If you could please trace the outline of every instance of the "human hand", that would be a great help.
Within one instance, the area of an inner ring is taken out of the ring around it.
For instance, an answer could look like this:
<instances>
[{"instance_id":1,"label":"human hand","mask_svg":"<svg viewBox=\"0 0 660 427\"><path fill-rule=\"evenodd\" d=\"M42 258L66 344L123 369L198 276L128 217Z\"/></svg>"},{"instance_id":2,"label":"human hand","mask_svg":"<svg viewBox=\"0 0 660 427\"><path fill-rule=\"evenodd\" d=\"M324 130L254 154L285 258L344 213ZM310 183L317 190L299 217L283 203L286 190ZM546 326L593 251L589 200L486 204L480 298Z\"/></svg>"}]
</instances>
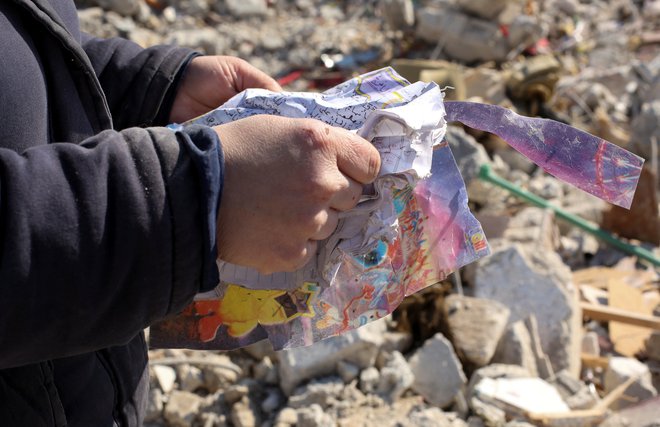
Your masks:
<instances>
[{"instance_id":1,"label":"human hand","mask_svg":"<svg viewBox=\"0 0 660 427\"><path fill-rule=\"evenodd\" d=\"M235 57L225 56L201 56L192 59L185 71L182 82L177 92L170 114L170 122L181 123L201 115L221 105L233 96L242 91L249 88L262 88L274 91L281 91L282 89L276 81L264 73L243 60Z\"/></svg>"},{"instance_id":2,"label":"human hand","mask_svg":"<svg viewBox=\"0 0 660 427\"><path fill-rule=\"evenodd\" d=\"M217 239L219 259L255 268L262 273L293 271L303 266L316 252L317 242L330 236L338 224L338 211L348 210L356 205L362 192L362 184L370 183L376 178L380 168L380 157L378 152L369 142L346 130L330 126L314 119L295 119L265 115L257 115L215 127L221 140L225 158L224 185L218 218Z\"/></svg>"}]
</instances>

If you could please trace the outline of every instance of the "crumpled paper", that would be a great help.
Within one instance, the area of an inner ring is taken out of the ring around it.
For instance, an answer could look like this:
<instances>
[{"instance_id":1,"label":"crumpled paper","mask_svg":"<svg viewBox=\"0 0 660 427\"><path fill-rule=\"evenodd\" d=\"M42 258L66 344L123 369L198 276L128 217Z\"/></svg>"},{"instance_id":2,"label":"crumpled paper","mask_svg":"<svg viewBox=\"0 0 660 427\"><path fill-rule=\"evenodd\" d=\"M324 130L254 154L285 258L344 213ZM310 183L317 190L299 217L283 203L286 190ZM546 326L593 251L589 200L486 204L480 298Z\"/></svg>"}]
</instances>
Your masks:
<instances>
[{"instance_id":1,"label":"crumpled paper","mask_svg":"<svg viewBox=\"0 0 660 427\"><path fill-rule=\"evenodd\" d=\"M381 154L382 165L379 177L367 188L356 208L341 214L339 225L331 237L320 243L317 256L297 272L262 275L252 269L218 261L221 281L213 291L199 295L180 315L151 326L150 342L153 347L181 347L201 349L232 349L268 338L276 349L301 346L353 329L391 313L405 297L443 279L451 272L488 254L489 248L481 226L469 210L465 186L444 136L448 120L459 120L477 128L494 132L550 172L561 170L558 176L608 200L624 203L634 190L634 175L641 166L641 160L625 150L565 125L506 113L500 107L466 103L443 103L443 94L435 83L409 83L388 67L349 80L323 93L275 93L253 88L239 94L217 109L192 122L213 126L258 114L313 118L357 132L375 146ZM584 165L562 165L565 158Z\"/></svg>"}]
</instances>

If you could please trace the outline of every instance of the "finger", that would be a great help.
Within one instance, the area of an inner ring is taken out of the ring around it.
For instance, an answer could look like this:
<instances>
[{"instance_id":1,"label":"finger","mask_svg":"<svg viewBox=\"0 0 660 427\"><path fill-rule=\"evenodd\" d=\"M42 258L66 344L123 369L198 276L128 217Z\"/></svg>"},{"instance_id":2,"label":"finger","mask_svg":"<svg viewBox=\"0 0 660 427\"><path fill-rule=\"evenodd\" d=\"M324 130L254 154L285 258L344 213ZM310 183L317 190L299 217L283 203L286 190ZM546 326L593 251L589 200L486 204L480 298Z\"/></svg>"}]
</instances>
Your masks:
<instances>
[{"instance_id":1,"label":"finger","mask_svg":"<svg viewBox=\"0 0 660 427\"><path fill-rule=\"evenodd\" d=\"M295 271L302 268L316 255L317 249L317 241L312 240L308 240L305 245L298 257L289 260L289 264L284 271Z\"/></svg>"},{"instance_id":2,"label":"finger","mask_svg":"<svg viewBox=\"0 0 660 427\"><path fill-rule=\"evenodd\" d=\"M354 208L357 204L363 191L363 185L356 181L344 175L344 179L346 180L346 188L343 189L335 193L331 198L329 202L329 206L334 209L340 211L345 211Z\"/></svg>"},{"instance_id":3,"label":"finger","mask_svg":"<svg viewBox=\"0 0 660 427\"><path fill-rule=\"evenodd\" d=\"M257 68L244 61L243 61L238 64L239 70L237 74L239 78L237 90L238 92L250 88L261 88L277 92L282 91L282 87L272 78Z\"/></svg>"},{"instance_id":4,"label":"finger","mask_svg":"<svg viewBox=\"0 0 660 427\"><path fill-rule=\"evenodd\" d=\"M325 220L321 226L310 238L312 240L323 240L329 237L333 233L337 226L338 222L338 213L333 209L329 209L326 211L324 211Z\"/></svg>"},{"instance_id":5,"label":"finger","mask_svg":"<svg viewBox=\"0 0 660 427\"><path fill-rule=\"evenodd\" d=\"M337 150L336 154L337 158L337 163L339 170L351 178L363 184L367 184L373 182L376 178L380 169L380 155L373 145L359 136L343 129L339 128L331 128L332 130L328 136L335 139Z\"/></svg>"}]
</instances>

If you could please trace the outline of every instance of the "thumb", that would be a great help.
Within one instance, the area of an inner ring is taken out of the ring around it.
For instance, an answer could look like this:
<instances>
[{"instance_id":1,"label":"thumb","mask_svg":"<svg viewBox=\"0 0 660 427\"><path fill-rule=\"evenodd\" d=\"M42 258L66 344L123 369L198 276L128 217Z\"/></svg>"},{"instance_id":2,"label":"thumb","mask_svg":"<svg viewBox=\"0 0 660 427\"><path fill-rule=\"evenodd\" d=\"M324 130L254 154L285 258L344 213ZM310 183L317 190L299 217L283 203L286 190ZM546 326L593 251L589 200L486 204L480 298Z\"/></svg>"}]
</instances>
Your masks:
<instances>
[{"instance_id":1,"label":"thumb","mask_svg":"<svg viewBox=\"0 0 660 427\"><path fill-rule=\"evenodd\" d=\"M244 61L242 61L237 64L238 68L236 74L238 78L236 90L239 92L249 88L261 88L276 92L281 92L282 88L275 80L257 68Z\"/></svg>"},{"instance_id":2,"label":"thumb","mask_svg":"<svg viewBox=\"0 0 660 427\"><path fill-rule=\"evenodd\" d=\"M363 184L368 184L374 181L377 177L380 170L381 162L380 154L374 146L368 141L354 133L340 128L331 128L334 135L330 135L337 143L337 165L340 171L355 180Z\"/></svg>"}]
</instances>

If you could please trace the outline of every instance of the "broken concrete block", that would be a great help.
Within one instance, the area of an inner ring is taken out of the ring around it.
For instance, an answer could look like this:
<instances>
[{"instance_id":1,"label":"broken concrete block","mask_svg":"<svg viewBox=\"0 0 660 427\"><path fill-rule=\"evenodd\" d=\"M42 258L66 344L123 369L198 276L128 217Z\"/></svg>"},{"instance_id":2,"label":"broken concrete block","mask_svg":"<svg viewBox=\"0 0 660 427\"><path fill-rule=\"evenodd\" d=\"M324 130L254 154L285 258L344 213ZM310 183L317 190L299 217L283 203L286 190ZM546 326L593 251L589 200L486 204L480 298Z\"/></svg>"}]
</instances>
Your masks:
<instances>
[{"instance_id":1,"label":"broken concrete block","mask_svg":"<svg viewBox=\"0 0 660 427\"><path fill-rule=\"evenodd\" d=\"M525 207L515 214L509 223L507 229L503 232L503 237L509 241L526 245L531 245L538 250L555 251L559 246L559 230L556 224L553 212L549 210L536 207Z\"/></svg>"},{"instance_id":2,"label":"broken concrete block","mask_svg":"<svg viewBox=\"0 0 660 427\"><path fill-rule=\"evenodd\" d=\"M167 403L164 409L164 417L168 424L174 427L185 427L190 426L197 415L203 402L203 398L193 393L185 391L174 390L169 396Z\"/></svg>"},{"instance_id":3,"label":"broken concrete block","mask_svg":"<svg viewBox=\"0 0 660 427\"><path fill-rule=\"evenodd\" d=\"M202 370L195 366L188 364L180 364L176 369L177 375L179 379L180 389L183 390L193 392L205 384L204 377Z\"/></svg>"},{"instance_id":4,"label":"broken concrete block","mask_svg":"<svg viewBox=\"0 0 660 427\"><path fill-rule=\"evenodd\" d=\"M235 383L243 374L241 367L233 363L227 355L222 354L207 355L208 360L212 361L214 364L202 365L201 367L204 374L204 380L206 389L212 393L218 390L223 389L230 385Z\"/></svg>"},{"instance_id":5,"label":"broken concrete block","mask_svg":"<svg viewBox=\"0 0 660 427\"><path fill-rule=\"evenodd\" d=\"M474 298L455 294L445 298L444 310L452 343L457 354L463 361L476 367L482 367L489 363L495 351L508 322L509 310L499 302L486 299Z\"/></svg>"},{"instance_id":6,"label":"broken concrete block","mask_svg":"<svg viewBox=\"0 0 660 427\"><path fill-rule=\"evenodd\" d=\"M265 358L255 365L254 364L253 370L254 378L267 384L273 385L279 383L279 376L277 366L273 364L273 363L269 357L265 357Z\"/></svg>"},{"instance_id":7,"label":"broken concrete block","mask_svg":"<svg viewBox=\"0 0 660 427\"><path fill-rule=\"evenodd\" d=\"M477 394L475 390L476 385L486 378L496 379L501 378L529 378L533 376L523 367L514 365L492 364L479 369L472 374L467 390L468 403L473 412L478 415L485 421L487 426L503 426L506 422L506 412L502 409L481 399Z\"/></svg>"},{"instance_id":8,"label":"broken concrete block","mask_svg":"<svg viewBox=\"0 0 660 427\"><path fill-rule=\"evenodd\" d=\"M536 362L537 371L540 378L550 380L554 379L554 371L548 357L543 351L538 331L538 324L535 315L530 315L524 322L526 327L529 332L532 352L534 355Z\"/></svg>"},{"instance_id":9,"label":"broken concrete block","mask_svg":"<svg viewBox=\"0 0 660 427\"><path fill-rule=\"evenodd\" d=\"M482 102L506 106L510 103L506 93L506 86L504 77L502 71L480 67L478 68L465 68L463 75L465 86L465 96L467 100L478 98Z\"/></svg>"},{"instance_id":10,"label":"broken concrete block","mask_svg":"<svg viewBox=\"0 0 660 427\"><path fill-rule=\"evenodd\" d=\"M97 2L99 6L107 10L115 12L120 15L125 16L130 16L135 14L139 9L139 0L98 0Z\"/></svg>"},{"instance_id":11,"label":"broken concrete block","mask_svg":"<svg viewBox=\"0 0 660 427\"><path fill-rule=\"evenodd\" d=\"M278 388L271 388L266 390L266 396L261 401L260 405L260 409L266 414L272 413L280 407L281 407L286 399Z\"/></svg>"},{"instance_id":12,"label":"broken concrete block","mask_svg":"<svg viewBox=\"0 0 660 427\"><path fill-rule=\"evenodd\" d=\"M150 367L152 374L160 388L165 394L170 393L173 389L175 385L176 379L176 373L175 369L170 366L156 364Z\"/></svg>"},{"instance_id":13,"label":"broken concrete block","mask_svg":"<svg viewBox=\"0 0 660 427\"><path fill-rule=\"evenodd\" d=\"M274 362L278 360L278 356L279 352L274 351L272 344L268 339L265 339L242 348L242 351L246 352L253 358L258 361L263 359L266 357L270 358Z\"/></svg>"},{"instance_id":14,"label":"broken concrete block","mask_svg":"<svg viewBox=\"0 0 660 427\"><path fill-rule=\"evenodd\" d=\"M409 421L411 426L430 426L457 427L468 427L467 423L460 418L456 413L450 412L445 412L436 407L424 408L415 407L406 415ZM396 423L396 425L400 425L400 423Z\"/></svg>"},{"instance_id":15,"label":"broken concrete block","mask_svg":"<svg viewBox=\"0 0 660 427\"><path fill-rule=\"evenodd\" d=\"M591 390L585 383L575 378L568 372L564 370L555 375L555 379L552 383L559 392L566 403L572 410L583 409L589 409L596 405L599 400L598 396L595 391L593 393Z\"/></svg>"},{"instance_id":16,"label":"broken concrete block","mask_svg":"<svg viewBox=\"0 0 660 427\"><path fill-rule=\"evenodd\" d=\"M356 366L350 363L343 361L339 361L337 364L337 373L342 379L345 383L349 383L358 377L360 373L360 369Z\"/></svg>"},{"instance_id":17,"label":"broken concrete block","mask_svg":"<svg viewBox=\"0 0 660 427\"><path fill-rule=\"evenodd\" d=\"M287 407L283 407L278 414L275 420L275 423L278 424L295 425L297 421L297 414L294 408Z\"/></svg>"},{"instance_id":18,"label":"broken concrete block","mask_svg":"<svg viewBox=\"0 0 660 427\"><path fill-rule=\"evenodd\" d=\"M315 404L319 405L325 409L338 399L345 387L344 383L337 377L325 377L320 379L311 381L309 384L298 387L293 394L289 398L287 405L295 409L306 407Z\"/></svg>"},{"instance_id":19,"label":"broken concrete block","mask_svg":"<svg viewBox=\"0 0 660 427\"><path fill-rule=\"evenodd\" d=\"M401 396L414 382L414 375L408 363L402 354L398 351L394 351L385 357L385 363L380 372L379 382L376 390L378 394L384 396L389 402L393 402Z\"/></svg>"},{"instance_id":20,"label":"broken concrete block","mask_svg":"<svg viewBox=\"0 0 660 427\"><path fill-rule=\"evenodd\" d=\"M637 153L647 159L651 159L653 154L652 141L653 137L660 143L660 100L653 101L642 104L641 110L633 119L631 123L631 128L633 132L631 140L633 141L631 148ZM656 156L660 156L660 154L655 153Z\"/></svg>"},{"instance_id":21,"label":"broken concrete block","mask_svg":"<svg viewBox=\"0 0 660 427\"><path fill-rule=\"evenodd\" d=\"M262 17L268 15L268 4L266 0L225 0L225 4L230 13L234 16L239 18L243 18L251 16L258 16Z\"/></svg>"},{"instance_id":22,"label":"broken concrete block","mask_svg":"<svg viewBox=\"0 0 660 427\"><path fill-rule=\"evenodd\" d=\"M529 413L557 413L566 412L570 410L555 387L540 378L486 378L475 384L474 391L475 395L480 399L515 415L523 416Z\"/></svg>"},{"instance_id":23,"label":"broken concrete block","mask_svg":"<svg viewBox=\"0 0 660 427\"><path fill-rule=\"evenodd\" d=\"M241 400L241 399L249 394L249 386L245 384L236 384L228 387L224 392L224 400L228 405L232 405L237 402Z\"/></svg>"},{"instance_id":24,"label":"broken concrete block","mask_svg":"<svg viewBox=\"0 0 660 427\"><path fill-rule=\"evenodd\" d=\"M586 220L599 224L602 219L602 214L608 203L579 189L563 183L564 189L564 196L562 200L562 207L568 212L578 216ZM562 235L565 235L574 227L565 221L558 224Z\"/></svg>"},{"instance_id":25,"label":"broken concrete block","mask_svg":"<svg viewBox=\"0 0 660 427\"><path fill-rule=\"evenodd\" d=\"M485 212L481 212L475 213L475 216L481 225L486 236L488 236L489 241L495 239L503 237L505 231L506 231L511 220L510 216L506 213L501 214Z\"/></svg>"},{"instance_id":26,"label":"broken concrete block","mask_svg":"<svg viewBox=\"0 0 660 427\"><path fill-rule=\"evenodd\" d=\"M532 345L530 335L522 319L509 325L506 331L499 341L498 347L491 361L493 363L509 365L515 365L523 367L533 376L538 376L536 364L536 358L532 349Z\"/></svg>"},{"instance_id":27,"label":"broken concrete block","mask_svg":"<svg viewBox=\"0 0 660 427\"><path fill-rule=\"evenodd\" d=\"M390 352L397 351L401 353L407 352L411 347L413 343L413 337L411 333L407 331L386 331L383 335L383 343L381 347L381 351Z\"/></svg>"},{"instance_id":28,"label":"broken concrete block","mask_svg":"<svg viewBox=\"0 0 660 427\"><path fill-rule=\"evenodd\" d=\"M317 404L314 404L309 407L297 409L297 419L296 426L301 427L335 427L336 423L333 419L330 414L325 413L321 407Z\"/></svg>"},{"instance_id":29,"label":"broken concrete block","mask_svg":"<svg viewBox=\"0 0 660 427\"><path fill-rule=\"evenodd\" d=\"M494 379L501 378L529 378L534 376L522 366L501 364L494 363L477 370L472 374L468 387L468 397L472 397L473 389L476 384L485 378L490 378Z\"/></svg>"},{"instance_id":30,"label":"broken concrete block","mask_svg":"<svg viewBox=\"0 0 660 427\"><path fill-rule=\"evenodd\" d=\"M259 410L255 402L251 400L247 395L234 404L231 409L230 417L233 427L255 427L261 425L261 418Z\"/></svg>"},{"instance_id":31,"label":"broken concrete block","mask_svg":"<svg viewBox=\"0 0 660 427\"><path fill-rule=\"evenodd\" d=\"M366 394L373 393L375 390L380 380L380 374L378 370L374 367L368 367L360 372L360 380L359 382L361 391Z\"/></svg>"},{"instance_id":32,"label":"broken concrete block","mask_svg":"<svg viewBox=\"0 0 660 427\"><path fill-rule=\"evenodd\" d=\"M577 377L579 370L579 350L581 331L581 315L575 290L572 284L571 272L556 253L543 251L542 255L532 250L525 250L522 246L501 244L498 248L493 245L493 255L479 261L474 268L473 273L474 296L498 301L510 309L509 324L528 317L532 314L536 316L542 350L549 358L555 371L567 369Z\"/></svg>"},{"instance_id":33,"label":"broken concrete block","mask_svg":"<svg viewBox=\"0 0 660 427\"><path fill-rule=\"evenodd\" d=\"M449 144L462 177L467 184L479 176L479 169L485 164L491 164L490 159L484 147L480 144L470 135L465 132L462 128L454 126L448 126L445 138Z\"/></svg>"},{"instance_id":34,"label":"broken concrete block","mask_svg":"<svg viewBox=\"0 0 660 427\"><path fill-rule=\"evenodd\" d=\"M456 4L463 10L478 17L490 20L498 16L503 11L506 6L507 0L457 0Z\"/></svg>"},{"instance_id":35,"label":"broken concrete block","mask_svg":"<svg viewBox=\"0 0 660 427\"><path fill-rule=\"evenodd\" d=\"M386 323L381 320L372 322L362 327L344 334L321 341L312 346L295 348L279 352L280 366L279 364L280 385L285 394L289 395L297 385L306 380L318 376L334 373L338 362L344 360L357 366L362 369L372 366L383 342L383 334L386 329Z\"/></svg>"},{"instance_id":36,"label":"broken concrete block","mask_svg":"<svg viewBox=\"0 0 660 427\"><path fill-rule=\"evenodd\" d=\"M454 352L451 342L439 333L426 341L422 347L415 352L408 362L415 377L412 388L430 403L443 408L451 404L455 396L467 380L463 372L461 363Z\"/></svg>"},{"instance_id":37,"label":"broken concrete block","mask_svg":"<svg viewBox=\"0 0 660 427\"><path fill-rule=\"evenodd\" d=\"M546 28L541 23L538 17L529 15L522 14L517 16L516 16L509 26L509 32L508 41L510 48L513 52L519 52L532 45L544 36L547 32ZM547 63L551 63L551 60L544 60ZM542 57L545 55L539 55L536 57Z\"/></svg>"},{"instance_id":38,"label":"broken concrete block","mask_svg":"<svg viewBox=\"0 0 660 427\"><path fill-rule=\"evenodd\" d=\"M211 55L218 54L227 48L226 45L226 41L215 28L206 27L208 28L196 29L184 29L171 31L165 41L165 42L202 50L207 54Z\"/></svg>"},{"instance_id":39,"label":"broken concrete block","mask_svg":"<svg viewBox=\"0 0 660 427\"><path fill-rule=\"evenodd\" d=\"M384 20L390 29L395 30L405 30L413 26L415 22L414 6L412 0L384 0L379 2L380 10Z\"/></svg>"},{"instance_id":40,"label":"broken concrete block","mask_svg":"<svg viewBox=\"0 0 660 427\"><path fill-rule=\"evenodd\" d=\"M452 58L464 62L487 61L504 61L509 51L509 45L496 23L477 18L471 17L461 12L447 8L434 8L428 7L418 10L416 31L419 38L433 43L442 42L443 51Z\"/></svg>"},{"instance_id":41,"label":"broken concrete block","mask_svg":"<svg viewBox=\"0 0 660 427\"><path fill-rule=\"evenodd\" d=\"M653 386L649 367L633 358L617 357L612 357L605 372L603 384L606 393L610 392L630 378L634 376L639 378L633 384L626 389L625 394L626 399L620 398L610 407L613 409L620 409L653 397L658 393Z\"/></svg>"},{"instance_id":42,"label":"broken concrete block","mask_svg":"<svg viewBox=\"0 0 660 427\"><path fill-rule=\"evenodd\" d=\"M625 422L602 424L598 427L619 427L625 425L629 427L635 427L639 426L648 427L657 427L660 425L659 420L660 396L655 397L628 407L618 412L617 415L620 415Z\"/></svg>"}]
</instances>

